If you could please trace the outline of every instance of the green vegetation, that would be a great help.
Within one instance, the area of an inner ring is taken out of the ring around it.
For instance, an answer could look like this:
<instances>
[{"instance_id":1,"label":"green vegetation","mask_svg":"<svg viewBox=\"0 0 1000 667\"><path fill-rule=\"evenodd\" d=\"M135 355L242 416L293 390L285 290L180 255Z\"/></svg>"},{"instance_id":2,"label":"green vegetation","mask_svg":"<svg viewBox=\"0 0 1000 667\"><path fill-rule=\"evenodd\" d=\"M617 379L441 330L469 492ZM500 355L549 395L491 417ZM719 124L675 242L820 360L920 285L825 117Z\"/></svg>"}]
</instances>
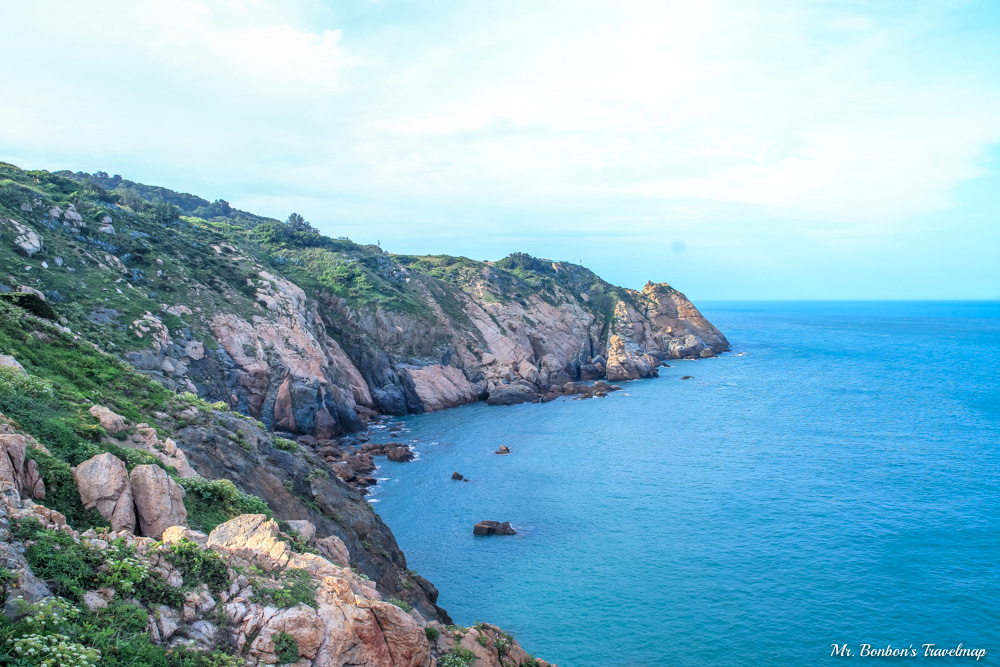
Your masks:
<instances>
[{"instance_id":1,"label":"green vegetation","mask_svg":"<svg viewBox=\"0 0 1000 667\"><path fill-rule=\"evenodd\" d=\"M429 642L435 642L440 635L440 631L435 628L428 625L425 629L425 636Z\"/></svg>"},{"instance_id":2,"label":"green vegetation","mask_svg":"<svg viewBox=\"0 0 1000 667\"><path fill-rule=\"evenodd\" d=\"M293 568L284 571L280 576L282 586L276 588L272 588L257 584L253 585L255 597L264 603L283 608L290 608L302 603L313 607L317 606L312 579L308 572Z\"/></svg>"},{"instance_id":3,"label":"green vegetation","mask_svg":"<svg viewBox=\"0 0 1000 667\"><path fill-rule=\"evenodd\" d=\"M152 643L148 631L149 615L142 607L116 599L111 601L106 608L91 612L85 607L79 608L63 598L51 598L33 605L22 602L17 623L0 615L0 663L21 666L60 667L90 667L98 664L104 667L242 667L243 660L220 651L204 652L182 647L170 649Z\"/></svg>"},{"instance_id":4,"label":"green vegetation","mask_svg":"<svg viewBox=\"0 0 1000 667\"><path fill-rule=\"evenodd\" d=\"M297 661L299 657L299 650L297 641L294 636L283 631L276 634L273 639L278 664L286 664Z\"/></svg>"},{"instance_id":5,"label":"green vegetation","mask_svg":"<svg viewBox=\"0 0 1000 667\"><path fill-rule=\"evenodd\" d=\"M231 583L226 564L218 554L209 550L203 550L195 543L187 539L183 539L178 542L169 546L165 550L165 558L181 572L185 589L193 589L205 583L214 594L220 593L228 588Z\"/></svg>"},{"instance_id":6,"label":"green vegetation","mask_svg":"<svg viewBox=\"0 0 1000 667\"><path fill-rule=\"evenodd\" d=\"M192 477L177 480L185 490L184 504L188 514L188 524L191 528L207 533L220 524L242 514L263 514L271 518L272 513L265 502L256 496L242 492L229 479L209 480L198 477Z\"/></svg>"},{"instance_id":7,"label":"green vegetation","mask_svg":"<svg viewBox=\"0 0 1000 667\"><path fill-rule=\"evenodd\" d=\"M413 607L408 603L404 601L397 598L390 598L385 601L396 606L408 613L412 611Z\"/></svg>"},{"instance_id":8,"label":"green vegetation","mask_svg":"<svg viewBox=\"0 0 1000 667\"><path fill-rule=\"evenodd\" d=\"M462 647L456 647L455 649L441 656L438 660L438 667L470 667L476 660L475 654L469 649Z\"/></svg>"},{"instance_id":9,"label":"green vegetation","mask_svg":"<svg viewBox=\"0 0 1000 667\"><path fill-rule=\"evenodd\" d=\"M291 440L280 437L274 437L274 445L277 449L291 453L298 453L301 449L298 444Z\"/></svg>"}]
</instances>

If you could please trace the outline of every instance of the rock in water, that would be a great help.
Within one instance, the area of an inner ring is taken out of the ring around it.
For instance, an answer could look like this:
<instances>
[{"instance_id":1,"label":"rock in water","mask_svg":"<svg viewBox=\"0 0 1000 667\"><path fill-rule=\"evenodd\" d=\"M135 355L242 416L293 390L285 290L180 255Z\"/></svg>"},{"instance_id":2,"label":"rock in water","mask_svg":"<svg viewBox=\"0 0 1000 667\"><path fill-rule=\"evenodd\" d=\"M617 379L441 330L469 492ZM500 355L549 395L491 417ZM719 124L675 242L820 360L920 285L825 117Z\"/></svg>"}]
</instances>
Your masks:
<instances>
[{"instance_id":1,"label":"rock in water","mask_svg":"<svg viewBox=\"0 0 1000 667\"><path fill-rule=\"evenodd\" d=\"M388 451L387 456L388 460L396 462L406 462L412 460L414 456L413 452L406 446L393 447Z\"/></svg>"},{"instance_id":2,"label":"rock in water","mask_svg":"<svg viewBox=\"0 0 1000 667\"><path fill-rule=\"evenodd\" d=\"M500 455L507 455L511 453L511 451L509 447L505 445L501 445L499 449L494 452L495 454Z\"/></svg>"},{"instance_id":3,"label":"rock in water","mask_svg":"<svg viewBox=\"0 0 1000 667\"><path fill-rule=\"evenodd\" d=\"M464 476L457 472L453 472L451 478L452 480L461 481L465 479Z\"/></svg>"},{"instance_id":4,"label":"rock in water","mask_svg":"<svg viewBox=\"0 0 1000 667\"><path fill-rule=\"evenodd\" d=\"M516 531L512 528L510 522L501 522L487 520L478 522L474 527L474 535L488 536L491 535L517 535Z\"/></svg>"},{"instance_id":5,"label":"rock in water","mask_svg":"<svg viewBox=\"0 0 1000 667\"><path fill-rule=\"evenodd\" d=\"M682 378L680 379L685 380L694 379L693 376L687 375L686 376L682 376Z\"/></svg>"}]
</instances>

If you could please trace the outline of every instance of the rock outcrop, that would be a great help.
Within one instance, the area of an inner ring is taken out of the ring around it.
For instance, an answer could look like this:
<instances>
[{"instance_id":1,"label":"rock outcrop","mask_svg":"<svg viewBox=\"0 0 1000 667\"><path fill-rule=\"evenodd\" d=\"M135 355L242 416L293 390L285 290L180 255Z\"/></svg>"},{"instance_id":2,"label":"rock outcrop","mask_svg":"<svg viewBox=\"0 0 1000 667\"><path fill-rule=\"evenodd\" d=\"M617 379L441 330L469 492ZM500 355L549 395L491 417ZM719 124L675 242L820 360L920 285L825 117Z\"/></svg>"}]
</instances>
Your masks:
<instances>
[{"instance_id":1,"label":"rock outcrop","mask_svg":"<svg viewBox=\"0 0 1000 667\"><path fill-rule=\"evenodd\" d=\"M136 531L136 517L130 479L124 463L113 454L105 453L93 457L77 466L74 472L82 503L85 509L96 508L101 515L110 522L112 530Z\"/></svg>"},{"instance_id":2,"label":"rock outcrop","mask_svg":"<svg viewBox=\"0 0 1000 667\"><path fill-rule=\"evenodd\" d=\"M159 539L168 527L186 525L187 513L183 502L184 490L160 467L150 464L144 464L135 466L130 474L130 485L136 508L136 514L140 531L143 536Z\"/></svg>"},{"instance_id":3,"label":"rock outcrop","mask_svg":"<svg viewBox=\"0 0 1000 667\"><path fill-rule=\"evenodd\" d=\"M512 527L510 522L501 522L485 520L475 524L473 534L482 536L497 535L517 535L516 531Z\"/></svg>"}]
</instances>

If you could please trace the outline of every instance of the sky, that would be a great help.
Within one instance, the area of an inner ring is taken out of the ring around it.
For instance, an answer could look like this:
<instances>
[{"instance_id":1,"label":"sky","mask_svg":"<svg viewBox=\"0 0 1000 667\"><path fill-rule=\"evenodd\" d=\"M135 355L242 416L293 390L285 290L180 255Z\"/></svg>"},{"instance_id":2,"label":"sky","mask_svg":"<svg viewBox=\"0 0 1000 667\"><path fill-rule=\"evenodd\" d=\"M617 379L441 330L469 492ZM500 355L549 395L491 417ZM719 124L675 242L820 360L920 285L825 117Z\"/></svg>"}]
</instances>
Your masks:
<instances>
[{"instance_id":1,"label":"sky","mask_svg":"<svg viewBox=\"0 0 1000 667\"><path fill-rule=\"evenodd\" d=\"M99 3L0 0L0 51L4 72L0 102L0 159L25 168L95 170L228 202L247 211L281 218L298 211L322 231L401 253L451 254L493 260L515 251L583 263L614 283L638 288L648 280L669 282L695 299L1000 299L1000 2L882 2L802 0L597 1L481 0L104 0Z\"/></svg>"}]
</instances>

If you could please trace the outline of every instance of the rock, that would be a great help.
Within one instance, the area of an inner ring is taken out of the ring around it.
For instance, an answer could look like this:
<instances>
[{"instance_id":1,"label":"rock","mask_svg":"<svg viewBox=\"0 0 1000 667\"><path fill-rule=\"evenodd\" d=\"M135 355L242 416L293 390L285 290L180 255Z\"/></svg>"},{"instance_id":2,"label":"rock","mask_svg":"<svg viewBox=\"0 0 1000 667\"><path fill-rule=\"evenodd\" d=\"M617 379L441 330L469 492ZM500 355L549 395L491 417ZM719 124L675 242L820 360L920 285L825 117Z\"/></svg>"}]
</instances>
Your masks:
<instances>
[{"instance_id":1,"label":"rock","mask_svg":"<svg viewBox=\"0 0 1000 667\"><path fill-rule=\"evenodd\" d=\"M172 526L186 526L187 513L183 503L184 490L168 476L164 470L153 464L137 465L130 474L130 483L135 503L138 522L141 534L159 540L166 529Z\"/></svg>"},{"instance_id":2,"label":"rock","mask_svg":"<svg viewBox=\"0 0 1000 667\"><path fill-rule=\"evenodd\" d=\"M345 544L338 536L331 536L326 537L316 540L317 548L323 556L333 563L343 567L350 567L350 558L348 550Z\"/></svg>"},{"instance_id":3,"label":"rock","mask_svg":"<svg viewBox=\"0 0 1000 667\"><path fill-rule=\"evenodd\" d=\"M188 540L194 542L204 549L207 545L208 536L202 532L190 529L184 526L176 525L168 528L162 533L161 541L165 544L173 544L184 540Z\"/></svg>"},{"instance_id":4,"label":"rock","mask_svg":"<svg viewBox=\"0 0 1000 667\"><path fill-rule=\"evenodd\" d=\"M682 380L694 379L693 376L687 375L681 377Z\"/></svg>"},{"instance_id":5,"label":"rock","mask_svg":"<svg viewBox=\"0 0 1000 667\"><path fill-rule=\"evenodd\" d=\"M505 385L500 385L490 392L487 401L488 405L506 406L519 404L529 402L536 402L539 398L539 392L535 386L523 380Z\"/></svg>"},{"instance_id":6,"label":"rock","mask_svg":"<svg viewBox=\"0 0 1000 667\"><path fill-rule=\"evenodd\" d=\"M94 611L108 607L108 601L96 591L89 591L83 595L83 602L90 611Z\"/></svg>"},{"instance_id":7,"label":"rock","mask_svg":"<svg viewBox=\"0 0 1000 667\"><path fill-rule=\"evenodd\" d=\"M22 365L12 356L0 354L0 368L6 368L10 369L17 374L25 374L26 372Z\"/></svg>"},{"instance_id":8,"label":"rock","mask_svg":"<svg viewBox=\"0 0 1000 667\"><path fill-rule=\"evenodd\" d=\"M125 429L125 421L123 417L115 413L106 407L97 405L94 405L88 410L91 415L97 418L103 428L110 434L115 434Z\"/></svg>"},{"instance_id":9,"label":"rock","mask_svg":"<svg viewBox=\"0 0 1000 667\"><path fill-rule=\"evenodd\" d=\"M207 546L212 549L235 557L249 564L255 564L268 571L284 567L290 558L291 551L286 543L279 539L280 531L276 522L261 514L244 514L217 526L209 535Z\"/></svg>"},{"instance_id":10,"label":"rock","mask_svg":"<svg viewBox=\"0 0 1000 667\"><path fill-rule=\"evenodd\" d=\"M298 533L299 536L302 540L307 542L313 539L316 533L316 528L314 524L307 520L288 520L287 523L291 529Z\"/></svg>"},{"instance_id":11,"label":"rock","mask_svg":"<svg viewBox=\"0 0 1000 667\"><path fill-rule=\"evenodd\" d=\"M641 376L639 371L636 367L635 358L626 351L623 340L618 336L611 336L609 341L607 365L605 374L608 381L638 380Z\"/></svg>"},{"instance_id":12,"label":"rock","mask_svg":"<svg viewBox=\"0 0 1000 667\"><path fill-rule=\"evenodd\" d=\"M501 445L497 451L493 452L497 455L507 455L511 453L511 451L509 447L505 445Z\"/></svg>"},{"instance_id":13,"label":"rock","mask_svg":"<svg viewBox=\"0 0 1000 667\"><path fill-rule=\"evenodd\" d=\"M474 535L488 536L489 535L517 535L516 531L512 528L510 522L501 522L485 520L478 523L474 526Z\"/></svg>"},{"instance_id":14,"label":"rock","mask_svg":"<svg viewBox=\"0 0 1000 667\"><path fill-rule=\"evenodd\" d=\"M125 530L131 532L135 532L136 522L133 498L129 477L125 464L111 453L103 453L85 461L75 468L74 473L82 503L85 509L96 508L101 515L108 520L113 531Z\"/></svg>"},{"instance_id":15,"label":"rock","mask_svg":"<svg viewBox=\"0 0 1000 667\"><path fill-rule=\"evenodd\" d=\"M30 228L13 220L7 220L15 229L14 244L16 246L29 257L41 251L43 247L43 238Z\"/></svg>"},{"instance_id":16,"label":"rock","mask_svg":"<svg viewBox=\"0 0 1000 667\"><path fill-rule=\"evenodd\" d=\"M453 480L455 480L460 481L465 479L464 476L457 472L453 472L451 478Z\"/></svg>"},{"instance_id":17,"label":"rock","mask_svg":"<svg viewBox=\"0 0 1000 667\"><path fill-rule=\"evenodd\" d=\"M201 361L205 356L205 352L203 343L196 341L189 341L185 347L185 354L194 361Z\"/></svg>"},{"instance_id":18,"label":"rock","mask_svg":"<svg viewBox=\"0 0 1000 667\"><path fill-rule=\"evenodd\" d=\"M395 447L389 450L387 454L388 460L396 462L406 462L412 460L414 456L413 452L407 447L401 446L399 447Z\"/></svg>"}]
</instances>

